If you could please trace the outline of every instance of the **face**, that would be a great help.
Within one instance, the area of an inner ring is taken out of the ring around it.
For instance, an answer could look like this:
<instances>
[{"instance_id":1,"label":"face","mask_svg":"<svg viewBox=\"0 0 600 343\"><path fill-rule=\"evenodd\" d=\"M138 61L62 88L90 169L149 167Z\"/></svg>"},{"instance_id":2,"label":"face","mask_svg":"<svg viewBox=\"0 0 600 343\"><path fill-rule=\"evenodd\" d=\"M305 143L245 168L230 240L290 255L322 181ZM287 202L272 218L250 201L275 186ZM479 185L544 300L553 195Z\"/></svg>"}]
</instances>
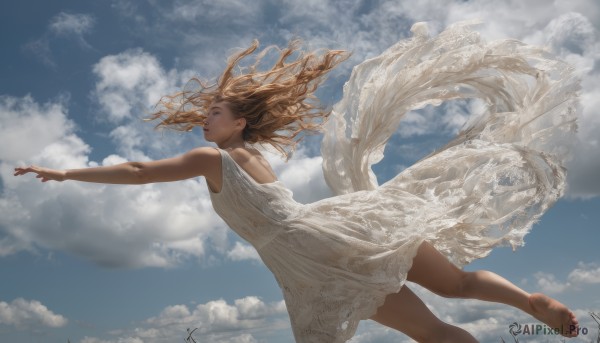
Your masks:
<instances>
[{"instance_id":1,"label":"face","mask_svg":"<svg viewBox=\"0 0 600 343\"><path fill-rule=\"evenodd\" d=\"M235 138L235 135L240 135L246 123L245 119L241 118L236 119L225 101L220 101L222 102L213 103L208 112L204 129L204 134L205 140L214 142L218 144Z\"/></svg>"}]
</instances>

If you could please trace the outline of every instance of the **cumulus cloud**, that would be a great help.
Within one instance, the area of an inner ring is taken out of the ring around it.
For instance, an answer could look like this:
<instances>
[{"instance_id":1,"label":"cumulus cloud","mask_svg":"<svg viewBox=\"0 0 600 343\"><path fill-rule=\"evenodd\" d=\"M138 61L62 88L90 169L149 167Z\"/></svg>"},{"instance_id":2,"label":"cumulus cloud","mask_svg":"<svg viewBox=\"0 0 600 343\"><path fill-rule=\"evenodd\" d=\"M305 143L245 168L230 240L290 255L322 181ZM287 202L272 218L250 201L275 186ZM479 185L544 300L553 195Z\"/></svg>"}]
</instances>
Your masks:
<instances>
[{"instance_id":1,"label":"cumulus cloud","mask_svg":"<svg viewBox=\"0 0 600 343\"><path fill-rule=\"evenodd\" d=\"M301 203L310 203L314 201L332 196L332 193L328 187L324 179L322 169L322 156L308 157L305 147L299 147L294 154L294 158L287 163L287 164L277 157L269 160L280 180L289 188L293 190L294 199Z\"/></svg>"},{"instance_id":2,"label":"cumulus cloud","mask_svg":"<svg viewBox=\"0 0 600 343\"><path fill-rule=\"evenodd\" d=\"M89 343L138 342L155 343L172 342L175 337L187 338L190 331L195 330L191 335L197 342L258 342L257 337L267 337L274 332L285 329L289 330L289 321L284 301L282 300L267 303L255 296L248 296L235 300L231 305L222 299L214 300L191 307L184 305L174 305L166 307L156 316L146 319L142 326L133 329L119 330L114 333L121 337L110 340L103 340L96 338L88 337L83 341Z\"/></svg>"},{"instance_id":3,"label":"cumulus cloud","mask_svg":"<svg viewBox=\"0 0 600 343\"><path fill-rule=\"evenodd\" d=\"M166 72L161 66L156 57L144 51L140 48L134 48L115 55L109 55L102 58L94 65L92 69L97 78L94 95L105 111L109 120L116 123L141 113L160 99L160 97L173 91L176 83L181 82L177 70Z\"/></svg>"},{"instance_id":4,"label":"cumulus cloud","mask_svg":"<svg viewBox=\"0 0 600 343\"><path fill-rule=\"evenodd\" d=\"M188 257L201 257L205 255L204 241L214 235L214 249L224 251L225 244L216 231L225 230L225 225L212 211L205 185L195 178L181 182L135 186L104 185L70 182L41 184L37 179L26 176L17 178L11 175L16 165L33 164L56 168L80 168L98 165L107 165L124 161L122 157L113 154L99 163L88 160L89 147L75 132L75 127L68 117L64 104L56 103L38 104L29 97L19 98L4 96L0 103L0 126L10 131L0 137L1 145L15 148L1 150L0 171L3 189L0 199L0 229L3 236L0 242L0 254L5 255L24 250L35 251L37 247L67 251L91 260L102 265L116 267L171 266ZM17 144L21 138L34 135L37 139Z\"/></svg>"},{"instance_id":5,"label":"cumulus cloud","mask_svg":"<svg viewBox=\"0 0 600 343\"><path fill-rule=\"evenodd\" d=\"M194 72L190 70L179 71L175 69L165 70L156 57L140 48L126 50L118 54L104 56L91 68L97 79L94 89L89 96L100 105L101 110L98 118L114 125L109 135L117 147L117 152L129 160L145 160L169 157L182 153L202 143L199 136L189 133L180 133L163 130L159 132L153 129L157 122L146 122L141 119L148 117L154 107L162 96L171 94L180 90L183 84L193 76Z\"/></svg>"},{"instance_id":6,"label":"cumulus cloud","mask_svg":"<svg viewBox=\"0 0 600 343\"><path fill-rule=\"evenodd\" d=\"M53 312L40 302L36 300L27 300L22 298L18 298L9 303L0 300L0 324L5 325L12 326L18 329L33 329L37 326L41 325L52 328L64 327L69 321L61 315L53 313Z\"/></svg>"},{"instance_id":7,"label":"cumulus cloud","mask_svg":"<svg viewBox=\"0 0 600 343\"><path fill-rule=\"evenodd\" d=\"M35 102L31 95L27 95L22 98L18 98L5 95L0 95L0 102L0 135L5 144L0 147L0 160L10 160L14 161L31 158L44 148L74 131L74 123L65 116L65 104L61 102L49 102L41 105ZM35 137L35 139L23 139L26 137Z\"/></svg>"}]
</instances>

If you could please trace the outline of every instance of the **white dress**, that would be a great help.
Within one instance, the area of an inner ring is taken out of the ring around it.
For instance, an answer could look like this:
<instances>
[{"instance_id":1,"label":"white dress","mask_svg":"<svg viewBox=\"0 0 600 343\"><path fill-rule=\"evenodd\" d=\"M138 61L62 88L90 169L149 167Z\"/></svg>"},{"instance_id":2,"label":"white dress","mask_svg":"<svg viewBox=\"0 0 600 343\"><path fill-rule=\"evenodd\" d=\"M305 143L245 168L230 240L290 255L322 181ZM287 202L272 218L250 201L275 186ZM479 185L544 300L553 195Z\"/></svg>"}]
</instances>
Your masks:
<instances>
[{"instance_id":1,"label":"white dress","mask_svg":"<svg viewBox=\"0 0 600 343\"><path fill-rule=\"evenodd\" d=\"M566 170L564 164L569 154L569 143L575 138L579 84L570 67L535 48L513 40L485 43L471 28L473 22L460 22L430 39L425 23L417 23L412 27L413 37L399 42L381 54L354 67L350 79L344 86L344 97L334 106L332 114L325 126L322 147L324 176L335 196L307 204L298 203L292 197L292 192L280 181L260 185L223 150L219 149L222 155L223 185L219 193L209 192L214 209L235 232L255 247L265 265L271 270L282 291L296 341L304 343L346 342L354 335L360 320L371 318L388 294L400 291L417 249L423 241L428 241L460 268L474 260L486 256L495 246L510 245L515 249L539 217L564 194ZM430 104L439 105L443 100L469 97L484 99L489 106L486 112L469 120L453 140L380 186L370 166L382 159L385 144L407 111Z\"/></svg>"}]
</instances>

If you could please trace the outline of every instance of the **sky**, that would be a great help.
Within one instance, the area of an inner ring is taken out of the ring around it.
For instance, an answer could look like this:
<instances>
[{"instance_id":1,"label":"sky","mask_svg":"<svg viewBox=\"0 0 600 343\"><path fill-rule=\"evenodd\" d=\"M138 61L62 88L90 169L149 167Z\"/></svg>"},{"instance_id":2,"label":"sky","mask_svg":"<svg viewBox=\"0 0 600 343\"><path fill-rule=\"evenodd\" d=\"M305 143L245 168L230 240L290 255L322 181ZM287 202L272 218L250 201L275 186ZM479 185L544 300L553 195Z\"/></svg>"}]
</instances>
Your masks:
<instances>
[{"instance_id":1,"label":"sky","mask_svg":"<svg viewBox=\"0 0 600 343\"><path fill-rule=\"evenodd\" d=\"M525 245L515 251L501 246L489 255L466 266L465 270L493 270L529 292L544 291L573 309L588 333L568 342L592 342L600 332L589 312L600 313L600 228L600 114L600 5L596 0L418 1L273 1L37 1L4 1L0 6L0 240L0 342L64 342L101 343L178 342L186 340L188 328L197 328L193 335L197 342L294 342L280 288L251 245L235 234L214 212L203 177L171 183L130 186L68 182L43 184L33 177L12 177L13 167L31 164L57 168L78 168L166 158L199 146L215 146L204 140L199 129L186 134L153 130L153 124L140 120L161 96L179 90L192 75L212 80L224 69L226 57L258 39L261 48L274 43L283 47L291 37L301 37L309 48L351 49L353 55L332 72L316 94L324 104L334 105L342 96L342 88L354 65L377 55L396 42L411 36L410 26L424 20L436 32L457 21L478 18L484 23L477 29L487 41L510 38L541 46L574 65L582 79L581 108L576 146L567 167L568 183L565 196L546 212L525 238ZM409 112L387 144L383 161L373 167L380 185L452 138L469 114L450 112L455 103ZM507 306L475 300L441 298L418 286L409 285L442 320L466 329L482 342L513 341L508 329L511 323L538 324L534 319ZM294 192L294 199L305 204L331 196L321 172L320 135L306 137L288 164L273 154L266 154L280 180ZM352 342L411 342L405 335L367 319L361 323ZM520 342L560 342L559 338L543 335L519 336Z\"/></svg>"}]
</instances>

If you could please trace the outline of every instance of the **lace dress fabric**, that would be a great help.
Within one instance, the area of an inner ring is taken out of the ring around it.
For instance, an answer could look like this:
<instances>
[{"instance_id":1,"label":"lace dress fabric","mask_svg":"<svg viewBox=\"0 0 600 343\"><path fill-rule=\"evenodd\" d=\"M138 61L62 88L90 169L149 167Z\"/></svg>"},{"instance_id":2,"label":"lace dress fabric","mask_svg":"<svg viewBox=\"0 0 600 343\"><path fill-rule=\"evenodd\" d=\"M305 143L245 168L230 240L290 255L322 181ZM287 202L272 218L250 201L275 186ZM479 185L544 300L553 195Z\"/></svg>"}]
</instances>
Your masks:
<instances>
[{"instance_id":1,"label":"lace dress fabric","mask_svg":"<svg viewBox=\"0 0 600 343\"><path fill-rule=\"evenodd\" d=\"M431 243L459 268L489 254L493 248L502 245L521 246L531 227L564 193L566 172L564 165L569 155L570 143L575 140L579 84L569 65L554 59L542 50L514 40L505 40L486 43L470 27L476 22L460 22L449 27L436 37L429 37L425 23L414 24L412 38L398 42L380 55L355 66L344 88L343 98L336 104L325 127L322 148L324 177L335 195L309 204L296 203L291 192L281 181L259 184L222 149L223 185L219 194L209 190L214 209L235 232L255 247L263 262L272 272L282 291L296 341L306 343L345 342L355 335L359 321L373 316L388 294L400 291L419 245L424 241ZM454 139L380 186L370 166L382 160L385 144L408 111L428 104L439 105L444 99L481 98L488 104L486 112L470 119Z\"/></svg>"}]
</instances>

